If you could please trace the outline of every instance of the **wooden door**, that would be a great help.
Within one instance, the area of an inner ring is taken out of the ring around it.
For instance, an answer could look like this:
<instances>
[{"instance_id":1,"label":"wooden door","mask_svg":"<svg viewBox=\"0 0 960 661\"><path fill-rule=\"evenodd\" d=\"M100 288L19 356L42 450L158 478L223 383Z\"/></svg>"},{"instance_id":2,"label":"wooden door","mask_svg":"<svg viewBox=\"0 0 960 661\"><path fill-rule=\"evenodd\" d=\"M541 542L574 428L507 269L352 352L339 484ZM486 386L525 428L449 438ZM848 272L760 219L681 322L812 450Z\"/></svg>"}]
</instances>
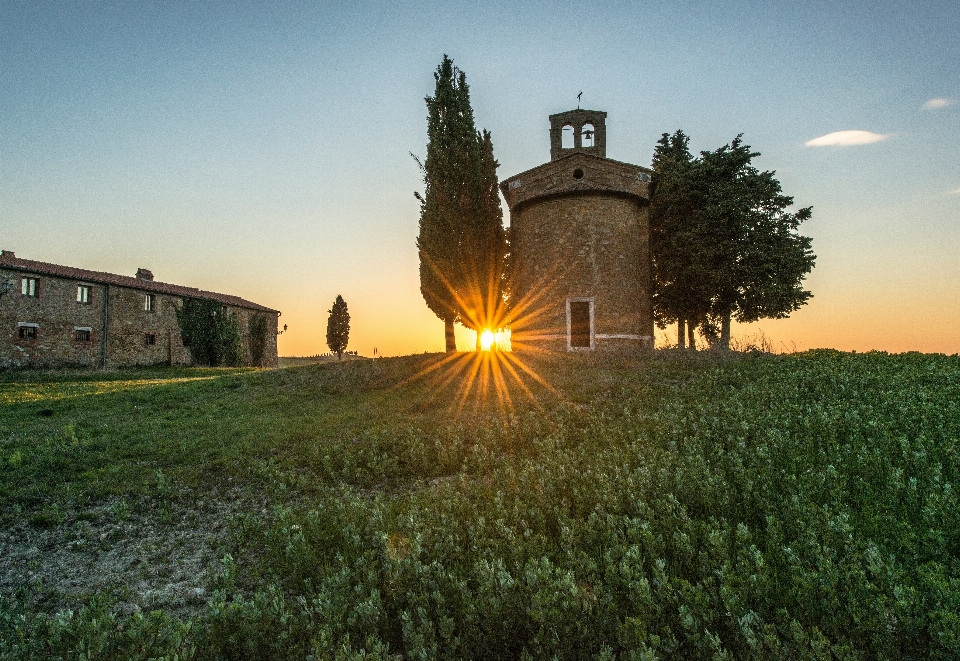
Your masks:
<instances>
[{"instance_id":1,"label":"wooden door","mask_svg":"<svg viewBox=\"0 0 960 661\"><path fill-rule=\"evenodd\" d=\"M591 326L590 303L587 301L569 301L570 311L570 346L573 348L591 348Z\"/></svg>"}]
</instances>

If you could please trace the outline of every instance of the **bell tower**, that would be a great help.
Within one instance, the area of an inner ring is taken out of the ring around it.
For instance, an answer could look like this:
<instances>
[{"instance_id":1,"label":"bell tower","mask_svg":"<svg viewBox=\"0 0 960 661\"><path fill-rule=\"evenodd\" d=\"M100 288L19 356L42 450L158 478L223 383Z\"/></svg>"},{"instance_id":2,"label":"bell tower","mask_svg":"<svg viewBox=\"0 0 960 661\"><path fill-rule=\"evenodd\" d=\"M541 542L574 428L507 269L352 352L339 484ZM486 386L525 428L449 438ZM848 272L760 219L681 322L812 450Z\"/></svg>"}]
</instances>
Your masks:
<instances>
[{"instance_id":1,"label":"bell tower","mask_svg":"<svg viewBox=\"0 0 960 661\"><path fill-rule=\"evenodd\" d=\"M606 139L605 122L607 112L577 109L549 116L550 127L551 162L575 152L592 154L606 159Z\"/></svg>"},{"instance_id":2,"label":"bell tower","mask_svg":"<svg viewBox=\"0 0 960 661\"><path fill-rule=\"evenodd\" d=\"M511 296L516 316L511 322L512 350L602 351L630 347L652 347L654 330L649 229L650 169L606 157L606 112L578 109L550 116L550 161L501 181L501 191L509 207L513 277Z\"/></svg>"}]
</instances>

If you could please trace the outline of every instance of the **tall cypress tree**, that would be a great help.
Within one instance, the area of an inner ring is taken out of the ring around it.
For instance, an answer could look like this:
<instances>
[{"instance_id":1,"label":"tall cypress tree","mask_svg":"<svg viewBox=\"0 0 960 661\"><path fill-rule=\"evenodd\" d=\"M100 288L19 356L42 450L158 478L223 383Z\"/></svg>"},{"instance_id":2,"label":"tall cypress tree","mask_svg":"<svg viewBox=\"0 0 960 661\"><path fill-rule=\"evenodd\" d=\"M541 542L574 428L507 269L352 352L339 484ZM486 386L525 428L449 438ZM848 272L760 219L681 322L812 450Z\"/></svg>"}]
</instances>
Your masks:
<instances>
[{"instance_id":1,"label":"tall cypress tree","mask_svg":"<svg viewBox=\"0 0 960 661\"><path fill-rule=\"evenodd\" d=\"M425 192L417 197L421 203L421 215L417 243L420 259L421 292L428 307L444 322L446 351L455 351L454 322L459 322L479 330L490 325L502 300L501 278L505 248L496 174L497 166L489 133L476 131L465 74L454 66L452 60L445 55L435 74L436 86L434 96L425 98L429 113L427 154L423 165Z\"/></svg>"},{"instance_id":2,"label":"tall cypress tree","mask_svg":"<svg viewBox=\"0 0 960 661\"><path fill-rule=\"evenodd\" d=\"M347 305L341 295L337 295L332 307L328 312L329 314L327 326L326 337L327 344L330 350L338 355L338 360L342 360L342 355L348 346L350 327L350 316Z\"/></svg>"},{"instance_id":3,"label":"tall cypress tree","mask_svg":"<svg viewBox=\"0 0 960 661\"><path fill-rule=\"evenodd\" d=\"M506 247L496 170L499 166L494 156L490 132L485 130L477 136L478 148L478 160L473 170L472 194L474 206L460 244L461 262L463 272L462 291L458 298L461 305L461 323L476 331L478 347L481 333L487 329L495 329L501 325L504 318L504 287L503 276L505 265Z\"/></svg>"}]
</instances>

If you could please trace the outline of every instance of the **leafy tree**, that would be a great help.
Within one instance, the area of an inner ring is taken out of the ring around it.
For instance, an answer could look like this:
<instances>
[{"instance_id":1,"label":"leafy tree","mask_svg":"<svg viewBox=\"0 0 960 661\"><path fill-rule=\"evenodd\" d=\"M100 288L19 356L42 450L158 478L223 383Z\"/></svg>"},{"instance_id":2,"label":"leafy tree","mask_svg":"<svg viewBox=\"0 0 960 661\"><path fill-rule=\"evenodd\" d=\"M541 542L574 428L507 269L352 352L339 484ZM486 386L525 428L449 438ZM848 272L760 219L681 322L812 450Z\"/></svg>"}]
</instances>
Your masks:
<instances>
[{"instance_id":1,"label":"leafy tree","mask_svg":"<svg viewBox=\"0 0 960 661\"><path fill-rule=\"evenodd\" d=\"M445 55L435 74L436 86L434 96L425 98L428 109L428 142L426 159L421 165L424 175L425 190L423 195L415 193L421 204L420 230L417 242L420 259L421 291L428 306L445 323L445 346L447 351L455 351L454 323L459 322L478 331L497 325L503 314L503 286L502 279L506 249L496 174L498 164L494 157L491 137L489 131L477 132L464 73L452 65L453 61Z\"/></svg>"},{"instance_id":2,"label":"leafy tree","mask_svg":"<svg viewBox=\"0 0 960 661\"><path fill-rule=\"evenodd\" d=\"M244 356L240 324L236 314L232 313L219 301L203 298L186 298L177 310L177 319L184 345L190 348L193 361L198 364L213 366L242 366Z\"/></svg>"},{"instance_id":3,"label":"leafy tree","mask_svg":"<svg viewBox=\"0 0 960 661\"><path fill-rule=\"evenodd\" d=\"M798 234L799 224L811 217L811 206L792 212L786 211L795 201L784 193L773 171L759 172L751 163L752 158L760 155L742 142L740 134L731 143L713 152L701 152L700 165L706 191L704 209L707 225L716 243L711 311L703 325L704 334L722 349L729 348L731 315L741 322L751 322L764 318L784 318L807 302L813 294L803 288L803 280L816 262L811 248L812 239Z\"/></svg>"},{"instance_id":4,"label":"leafy tree","mask_svg":"<svg viewBox=\"0 0 960 661\"><path fill-rule=\"evenodd\" d=\"M689 137L679 130L672 135L663 134L654 151L650 214L652 267L654 284L654 319L661 328L672 322L678 322L678 347L684 348L689 334L690 345L694 346L693 329L704 319L710 308L708 280L705 271L711 260L712 244L704 239L705 229L702 225L702 216L697 213L699 204L695 161L688 148Z\"/></svg>"},{"instance_id":5,"label":"leafy tree","mask_svg":"<svg viewBox=\"0 0 960 661\"><path fill-rule=\"evenodd\" d=\"M811 207L788 212L794 198L784 195L773 171L761 172L751 165L752 158L758 155L738 136L729 144L693 159L687 148L688 138L679 130L672 137L664 133L654 152L655 177L651 207L651 232L655 282L655 316L660 327L677 320L681 347L684 323L692 343L695 326L715 347L729 348L731 316L741 322L787 317L813 296L802 287L804 277L812 270L815 261L810 238L798 235L798 225L811 216Z\"/></svg>"},{"instance_id":6,"label":"leafy tree","mask_svg":"<svg viewBox=\"0 0 960 661\"><path fill-rule=\"evenodd\" d=\"M337 295L332 307L329 311L327 326L326 338L327 344L330 350L338 355L338 360L342 360L342 355L348 344L350 328L350 315L348 311L347 305L341 295Z\"/></svg>"}]
</instances>

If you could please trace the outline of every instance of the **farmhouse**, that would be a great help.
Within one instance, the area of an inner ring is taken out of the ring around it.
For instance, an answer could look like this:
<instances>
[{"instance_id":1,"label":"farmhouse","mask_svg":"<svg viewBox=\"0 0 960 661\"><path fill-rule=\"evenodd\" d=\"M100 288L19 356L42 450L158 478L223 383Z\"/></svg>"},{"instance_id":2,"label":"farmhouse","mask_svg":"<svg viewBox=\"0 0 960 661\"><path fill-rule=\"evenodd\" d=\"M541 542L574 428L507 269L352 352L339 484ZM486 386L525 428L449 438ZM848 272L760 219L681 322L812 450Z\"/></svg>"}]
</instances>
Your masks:
<instances>
[{"instance_id":1,"label":"farmhouse","mask_svg":"<svg viewBox=\"0 0 960 661\"><path fill-rule=\"evenodd\" d=\"M511 249L513 261L513 298L512 341L515 349L535 347L572 351L587 351L625 346L652 346L653 328L648 209L650 169L606 158L606 112L578 109L550 116L550 162L504 180L500 187L511 213Z\"/></svg>"},{"instance_id":2,"label":"farmhouse","mask_svg":"<svg viewBox=\"0 0 960 661\"><path fill-rule=\"evenodd\" d=\"M280 312L237 297L154 281L152 272L140 268L135 278L17 258L13 252L4 250L0 254L0 368L74 366L107 367L160 364L191 364L190 347L184 347L175 313L185 298L215 299L240 320L246 364L253 364L257 350L251 346L250 321L257 314L266 315L267 331L260 366L277 366L277 323Z\"/></svg>"}]
</instances>

